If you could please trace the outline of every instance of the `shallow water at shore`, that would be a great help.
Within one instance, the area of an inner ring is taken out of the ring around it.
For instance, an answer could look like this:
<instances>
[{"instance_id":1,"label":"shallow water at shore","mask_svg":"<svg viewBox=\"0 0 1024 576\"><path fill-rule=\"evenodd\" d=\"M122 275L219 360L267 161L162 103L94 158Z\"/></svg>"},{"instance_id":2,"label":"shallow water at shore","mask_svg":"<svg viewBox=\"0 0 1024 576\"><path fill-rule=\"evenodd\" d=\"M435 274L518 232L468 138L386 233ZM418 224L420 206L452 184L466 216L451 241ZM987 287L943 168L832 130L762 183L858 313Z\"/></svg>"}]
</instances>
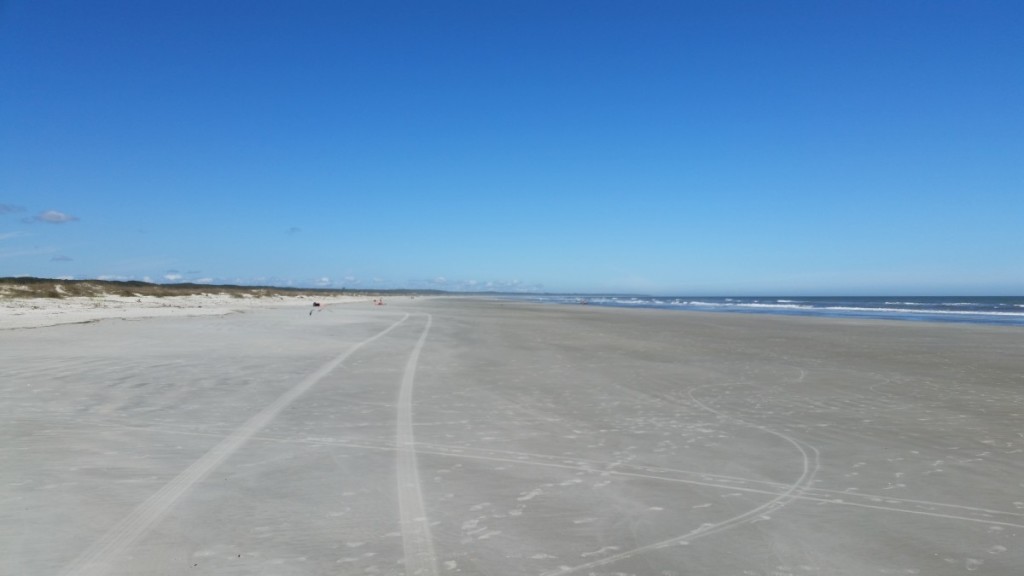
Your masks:
<instances>
[{"instance_id":1,"label":"shallow water at shore","mask_svg":"<svg viewBox=\"0 0 1024 576\"><path fill-rule=\"evenodd\" d=\"M1024 325L1024 297L918 297L908 296L856 297L663 297L628 295L599 295L570 294L566 295L513 295L508 298L534 302L587 304L602 306L717 312L814 316L842 318L868 318L898 320L1016 325Z\"/></svg>"}]
</instances>

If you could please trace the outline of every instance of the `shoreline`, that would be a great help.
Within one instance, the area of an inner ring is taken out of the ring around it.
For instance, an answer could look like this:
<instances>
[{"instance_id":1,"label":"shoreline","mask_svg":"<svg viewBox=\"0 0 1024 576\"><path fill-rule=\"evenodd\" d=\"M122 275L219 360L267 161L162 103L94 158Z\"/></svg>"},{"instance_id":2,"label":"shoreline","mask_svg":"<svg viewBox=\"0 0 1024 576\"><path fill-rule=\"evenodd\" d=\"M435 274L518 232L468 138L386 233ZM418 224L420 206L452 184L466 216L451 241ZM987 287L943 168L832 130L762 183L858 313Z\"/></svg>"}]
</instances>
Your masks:
<instances>
[{"instance_id":1,"label":"shoreline","mask_svg":"<svg viewBox=\"0 0 1024 576\"><path fill-rule=\"evenodd\" d=\"M932 330L946 331L989 332L1024 335L1024 324L957 321L938 321L890 317L829 315L823 314L793 314L783 313L663 308L659 307L584 305L572 303L540 302L494 299L473 296L461 297L451 296L452 300L501 302L541 312L547 310L572 313L588 311L597 314L620 314L625 321L638 320L648 316L651 321L676 321L685 324L696 320L702 325L715 325L740 327L777 325L788 330L817 327L839 329L846 327L913 330L918 329L926 333Z\"/></svg>"},{"instance_id":2,"label":"shoreline","mask_svg":"<svg viewBox=\"0 0 1024 576\"><path fill-rule=\"evenodd\" d=\"M318 295L300 294L292 296L273 294L258 296L248 294L204 293L179 296L152 296L144 295L122 296L107 294L92 296L67 296L60 298L40 298L8 297L0 298L0 331L38 328L112 320L139 320L153 318L177 318L217 316L278 308L311 308L314 302L320 303L323 311L331 306L374 302L384 296L366 295ZM913 318L864 315L842 315L734 310L712 310L660 307L593 304L586 306L570 302L534 301L479 295L447 295L445 299L520 305L535 307L539 310L600 311L613 314L637 312L670 318L678 314L691 318L702 318L709 321L729 323L728 318L762 318L770 322L793 322L798 325L806 321L816 324L907 327L920 326L1003 329L1012 333L1024 330L1024 324L975 321L953 321L925 318ZM386 297L392 301L409 299L406 294ZM439 297L421 295L412 297L425 300Z\"/></svg>"},{"instance_id":3,"label":"shoreline","mask_svg":"<svg viewBox=\"0 0 1024 576\"><path fill-rule=\"evenodd\" d=\"M1018 296L858 296L716 297L659 297L624 295L596 296L568 295L545 295L539 296L508 297L508 299L548 304L582 304L608 308L651 309L686 312L690 311L753 315L824 317L840 319L870 319L921 322L1024 326L1024 297Z\"/></svg>"}]
</instances>

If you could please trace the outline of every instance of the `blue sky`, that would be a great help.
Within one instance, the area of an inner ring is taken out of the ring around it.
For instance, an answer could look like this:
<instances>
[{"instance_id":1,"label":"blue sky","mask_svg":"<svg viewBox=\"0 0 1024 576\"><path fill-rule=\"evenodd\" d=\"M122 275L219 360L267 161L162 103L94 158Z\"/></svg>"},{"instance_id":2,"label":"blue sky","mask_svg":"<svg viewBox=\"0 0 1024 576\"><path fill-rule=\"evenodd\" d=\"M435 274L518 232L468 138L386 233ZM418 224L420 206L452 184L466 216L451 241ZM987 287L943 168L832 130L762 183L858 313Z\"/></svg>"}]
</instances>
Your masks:
<instances>
[{"instance_id":1,"label":"blue sky","mask_svg":"<svg viewBox=\"0 0 1024 576\"><path fill-rule=\"evenodd\" d=\"M400 287L728 295L775 294L1023 294L1024 285L1024 3L1011 1L754 1L216 2L70 2L9 0L0 4L0 275L351 287Z\"/></svg>"}]
</instances>

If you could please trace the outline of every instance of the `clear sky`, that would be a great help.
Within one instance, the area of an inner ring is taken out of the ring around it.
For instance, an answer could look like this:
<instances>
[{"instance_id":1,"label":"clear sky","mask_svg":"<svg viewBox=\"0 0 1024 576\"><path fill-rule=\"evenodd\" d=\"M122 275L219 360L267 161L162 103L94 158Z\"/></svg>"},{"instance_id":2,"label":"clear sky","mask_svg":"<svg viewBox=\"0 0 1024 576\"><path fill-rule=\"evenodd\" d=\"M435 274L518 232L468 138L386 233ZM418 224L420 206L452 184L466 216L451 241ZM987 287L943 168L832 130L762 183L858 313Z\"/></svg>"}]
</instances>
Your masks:
<instances>
[{"instance_id":1,"label":"clear sky","mask_svg":"<svg viewBox=\"0 0 1024 576\"><path fill-rule=\"evenodd\" d=\"M525 1L46 1L0 1L0 275L349 287L541 290L691 295L820 294L1024 294L1024 1Z\"/></svg>"}]
</instances>

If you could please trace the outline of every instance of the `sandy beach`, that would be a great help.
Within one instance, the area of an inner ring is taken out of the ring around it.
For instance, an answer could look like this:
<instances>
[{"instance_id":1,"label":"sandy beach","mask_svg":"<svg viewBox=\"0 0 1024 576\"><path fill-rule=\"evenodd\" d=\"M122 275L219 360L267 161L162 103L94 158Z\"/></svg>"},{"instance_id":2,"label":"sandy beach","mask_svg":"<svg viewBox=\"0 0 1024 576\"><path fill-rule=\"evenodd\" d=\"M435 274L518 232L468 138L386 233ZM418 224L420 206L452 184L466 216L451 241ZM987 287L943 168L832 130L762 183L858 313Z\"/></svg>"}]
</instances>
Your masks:
<instances>
[{"instance_id":1,"label":"sandy beach","mask_svg":"<svg viewBox=\"0 0 1024 576\"><path fill-rule=\"evenodd\" d=\"M366 301L336 302L310 314L311 302L130 301L74 310L68 300L0 309L0 573L13 575L322 574L443 575L735 575L740 576L1021 574L1024 570L1024 328L1012 327L541 305L483 299L402 297L377 307Z\"/></svg>"},{"instance_id":2,"label":"sandy beach","mask_svg":"<svg viewBox=\"0 0 1024 576\"><path fill-rule=\"evenodd\" d=\"M295 307L311 307L313 302L318 302L326 306L340 304L372 301L370 296L328 296L324 297L302 296L277 296L257 297L210 293L186 296L120 296L107 294L95 297L70 297L58 299L38 298L0 298L0 330L18 328L35 328L65 324L92 322L107 319L119 319L126 320L163 317L214 316L266 308Z\"/></svg>"}]
</instances>

